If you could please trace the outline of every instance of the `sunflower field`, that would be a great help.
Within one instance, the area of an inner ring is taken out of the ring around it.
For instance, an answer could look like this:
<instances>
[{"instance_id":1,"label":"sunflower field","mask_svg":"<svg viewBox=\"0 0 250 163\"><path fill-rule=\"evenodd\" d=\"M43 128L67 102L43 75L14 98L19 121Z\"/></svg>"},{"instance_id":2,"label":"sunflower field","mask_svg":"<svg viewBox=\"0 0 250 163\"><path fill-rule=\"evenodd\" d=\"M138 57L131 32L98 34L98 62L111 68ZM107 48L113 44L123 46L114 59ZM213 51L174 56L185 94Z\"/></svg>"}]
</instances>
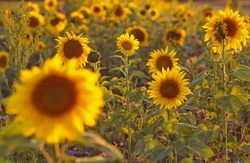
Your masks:
<instances>
[{"instance_id":1,"label":"sunflower field","mask_svg":"<svg viewBox=\"0 0 250 163\"><path fill-rule=\"evenodd\" d=\"M243 1L229 0L221 5L212 4L200 3L194 0L80 0L20 0L14 1L0 1L0 159L0 163L107 163L111 162L132 163L250 163L250 6L242 5ZM6 5L11 2L11 6Z\"/></svg>"}]
</instances>

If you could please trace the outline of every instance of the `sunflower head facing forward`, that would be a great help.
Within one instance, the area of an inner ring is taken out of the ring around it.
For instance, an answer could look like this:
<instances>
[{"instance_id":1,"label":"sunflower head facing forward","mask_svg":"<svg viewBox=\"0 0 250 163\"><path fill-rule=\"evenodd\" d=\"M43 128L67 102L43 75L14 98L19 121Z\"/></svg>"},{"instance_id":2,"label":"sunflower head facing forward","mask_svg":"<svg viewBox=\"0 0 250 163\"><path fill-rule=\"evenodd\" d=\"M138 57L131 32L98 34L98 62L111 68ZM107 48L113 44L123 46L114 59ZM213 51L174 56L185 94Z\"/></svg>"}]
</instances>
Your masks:
<instances>
[{"instance_id":1,"label":"sunflower head facing forward","mask_svg":"<svg viewBox=\"0 0 250 163\"><path fill-rule=\"evenodd\" d=\"M148 61L146 65L149 67L149 72L152 73L156 73L157 71L161 72L162 70L162 68L166 70L169 69L171 70L173 68L178 68L177 64L178 58L175 58L176 52L177 51L173 50L169 52L168 47L166 47L165 50L161 49L160 50L156 50L150 53L151 58Z\"/></svg>"},{"instance_id":2,"label":"sunflower head facing forward","mask_svg":"<svg viewBox=\"0 0 250 163\"><path fill-rule=\"evenodd\" d=\"M154 99L153 100L154 104L159 105L163 108L170 110L172 110L179 106L187 99L186 95L192 94L190 90L187 85L190 83L185 78L184 80L185 75L186 74L179 69L173 68L172 70L168 69L166 70L162 69L162 72L156 72L158 73L152 75L153 81L149 83L149 87L148 94L149 92L149 97Z\"/></svg>"},{"instance_id":3,"label":"sunflower head facing forward","mask_svg":"<svg viewBox=\"0 0 250 163\"><path fill-rule=\"evenodd\" d=\"M7 112L10 114L16 114L15 121L20 123L24 126L23 135L28 136L34 134L37 139L42 140L48 143L58 143L65 139L74 139L76 135L81 134L84 130L84 124L90 126L94 126L98 117L101 112L101 108L103 104L103 94L101 90L97 85L99 75L87 69L76 69L77 60L73 60L63 65L55 58L51 59L48 59L44 64L43 68L34 67L30 70L22 70L20 75L21 83L16 85L16 92L12 94L7 103Z\"/></svg>"},{"instance_id":4,"label":"sunflower head facing forward","mask_svg":"<svg viewBox=\"0 0 250 163\"><path fill-rule=\"evenodd\" d=\"M132 55L136 52L135 51L139 49L139 41L132 35L130 35L127 33L125 34L120 35L117 39L117 43L118 51L119 51L125 55L131 56Z\"/></svg>"},{"instance_id":5,"label":"sunflower head facing forward","mask_svg":"<svg viewBox=\"0 0 250 163\"><path fill-rule=\"evenodd\" d=\"M57 42L58 40L58 44L57 46L58 50L56 56L64 63L68 62L69 60L74 58L77 59L78 63L78 66L85 65L87 61L88 54L89 54L91 50L87 43L89 43L89 40L86 38L81 36L83 35L81 34L77 36L72 32L72 36L70 33L66 32L66 36L64 37L58 37Z\"/></svg>"},{"instance_id":6,"label":"sunflower head facing forward","mask_svg":"<svg viewBox=\"0 0 250 163\"><path fill-rule=\"evenodd\" d=\"M130 27L126 29L126 32L130 35L134 35L135 38L140 42L139 45L140 46L147 46L148 44L148 34L145 28L140 26L132 26L134 27Z\"/></svg>"}]
</instances>

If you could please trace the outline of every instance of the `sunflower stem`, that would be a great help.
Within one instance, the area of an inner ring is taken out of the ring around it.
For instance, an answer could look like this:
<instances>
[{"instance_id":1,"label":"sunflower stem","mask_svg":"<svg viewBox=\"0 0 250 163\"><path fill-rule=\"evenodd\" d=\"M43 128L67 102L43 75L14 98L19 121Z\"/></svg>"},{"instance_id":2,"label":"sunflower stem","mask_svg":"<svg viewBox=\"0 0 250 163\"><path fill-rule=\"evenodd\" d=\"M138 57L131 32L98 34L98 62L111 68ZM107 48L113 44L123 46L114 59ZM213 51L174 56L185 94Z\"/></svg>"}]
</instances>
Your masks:
<instances>
[{"instance_id":1,"label":"sunflower stem","mask_svg":"<svg viewBox=\"0 0 250 163\"><path fill-rule=\"evenodd\" d=\"M47 161L49 163L53 163L53 159L52 158L46 150L45 151L44 144L43 144L39 146L39 149L40 151L43 155Z\"/></svg>"},{"instance_id":2,"label":"sunflower stem","mask_svg":"<svg viewBox=\"0 0 250 163\"><path fill-rule=\"evenodd\" d=\"M128 157L130 163L132 160L131 143L131 121L129 117L128 122ZM129 79L128 68L129 70L128 65L129 67L128 62L128 55L125 55L125 72L126 88L126 93L130 92L129 91ZM130 110L129 97L130 96L126 95L126 105L127 115L130 115Z\"/></svg>"},{"instance_id":3,"label":"sunflower stem","mask_svg":"<svg viewBox=\"0 0 250 163\"><path fill-rule=\"evenodd\" d=\"M227 162L228 157L227 148L227 127L226 114L226 110L222 108L221 107L222 113L222 128L223 132L222 130L223 136L223 146L224 162ZM227 73L226 72L225 54L225 50L224 39L222 39L222 62L223 60L222 64L223 70L222 75L222 79L224 90L224 94L226 94L227 83L226 78Z\"/></svg>"}]
</instances>

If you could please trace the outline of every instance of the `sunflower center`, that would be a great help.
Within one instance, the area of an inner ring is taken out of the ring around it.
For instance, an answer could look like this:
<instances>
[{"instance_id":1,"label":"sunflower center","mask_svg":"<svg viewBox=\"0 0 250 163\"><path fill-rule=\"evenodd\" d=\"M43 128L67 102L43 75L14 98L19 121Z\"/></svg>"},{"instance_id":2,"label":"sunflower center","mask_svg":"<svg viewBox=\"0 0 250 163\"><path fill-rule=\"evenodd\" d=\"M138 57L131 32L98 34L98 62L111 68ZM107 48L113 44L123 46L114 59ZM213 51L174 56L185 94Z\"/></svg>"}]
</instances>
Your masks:
<instances>
[{"instance_id":1,"label":"sunflower center","mask_svg":"<svg viewBox=\"0 0 250 163\"><path fill-rule=\"evenodd\" d=\"M167 35L167 40L179 40L181 38L181 34L174 31L169 31L169 33Z\"/></svg>"},{"instance_id":2,"label":"sunflower center","mask_svg":"<svg viewBox=\"0 0 250 163\"><path fill-rule=\"evenodd\" d=\"M123 10L121 6L119 5L118 5L114 13L115 13L116 17L117 15L118 17L123 15Z\"/></svg>"},{"instance_id":3,"label":"sunflower center","mask_svg":"<svg viewBox=\"0 0 250 163\"><path fill-rule=\"evenodd\" d=\"M151 11L151 16L155 16L156 14L156 12L155 11Z\"/></svg>"},{"instance_id":4,"label":"sunflower center","mask_svg":"<svg viewBox=\"0 0 250 163\"><path fill-rule=\"evenodd\" d=\"M33 27L34 28L38 26L39 26L39 21L36 17L32 16L31 15L29 23L29 27Z\"/></svg>"},{"instance_id":5,"label":"sunflower center","mask_svg":"<svg viewBox=\"0 0 250 163\"><path fill-rule=\"evenodd\" d=\"M65 44L63 48L64 53L65 57L67 57L69 59L74 58L78 58L82 55L83 51L82 45L81 45L79 41L75 40L68 40Z\"/></svg>"},{"instance_id":6,"label":"sunflower center","mask_svg":"<svg viewBox=\"0 0 250 163\"><path fill-rule=\"evenodd\" d=\"M99 7L95 6L93 10L95 14L96 13L99 13L101 10Z\"/></svg>"},{"instance_id":7,"label":"sunflower center","mask_svg":"<svg viewBox=\"0 0 250 163\"><path fill-rule=\"evenodd\" d=\"M175 98L179 93L179 89L178 85L175 81L171 80L167 80L163 82L160 87L160 92L163 97L168 98Z\"/></svg>"},{"instance_id":8,"label":"sunflower center","mask_svg":"<svg viewBox=\"0 0 250 163\"><path fill-rule=\"evenodd\" d=\"M54 5L53 1L50 1L48 4L48 6L53 7Z\"/></svg>"},{"instance_id":9,"label":"sunflower center","mask_svg":"<svg viewBox=\"0 0 250 163\"><path fill-rule=\"evenodd\" d=\"M33 92L32 97L32 103L37 110L38 111L44 114L52 117L55 116L59 116L63 114L68 113L76 103L77 93L76 89L72 82L64 77L57 76L53 75L51 75L42 80L36 87Z\"/></svg>"},{"instance_id":10,"label":"sunflower center","mask_svg":"<svg viewBox=\"0 0 250 163\"><path fill-rule=\"evenodd\" d=\"M145 40L145 36L143 32L139 29L135 29L133 30L132 30L130 34L133 34L136 39L140 42L143 42Z\"/></svg>"},{"instance_id":11,"label":"sunflower center","mask_svg":"<svg viewBox=\"0 0 250 163\"><path fill-rule=\"evenodd\" d=\"M224 19L224 23L227 25L226 28L227 29L226 32L227 30L227 35L231 37L234 37L237 31L237 29L236 22L230 19L226 19L225 21Z\"/></svg>"},{"instance_id":12,"label":"sunflower center","mask_svg":"<svg viewBox=\"0 0 250 163\"><path fill-rule=\"evenodd\" d=\"M52 26L56 26L58 24L60 24L58 23L62 20L60 18L56 17L55 18L50 21L50 22Z\"/></svg>"},{"instance_id":13,"label":"sunflower center","mask_svg":"<svg viewBox=\"0 0 250 163\"><path fill-rule=\"evenodd\" d=\"M161 71L163 67L165 69L166 71L168 67L170 70L173 66L173 64L171 58L168 56L161 56L157 59L156 64L157 69Z\"/></svg>"},{"instance_id":14,"label":"sunflower center","mask_svg":"<svg viewBox=\"0 0 250 163\"><path fill-rule=\"evenodd\" d=\"M123 41L125 42L122 42L122 45L123 49L127 50L131 50L132 49L132 45L131 42L127 41Z\"/></svg>"},{"instance_id":15,"label":"sunflower center","mask_svg":"<svg viewBox=\"0 0 250 163\"><path fill-rule=\"evenodd\" d=\"M0 66L1 68L5 68L7 65L7 60L6 56L1 56L0 59Z\"/></svg>"}]
</instances>

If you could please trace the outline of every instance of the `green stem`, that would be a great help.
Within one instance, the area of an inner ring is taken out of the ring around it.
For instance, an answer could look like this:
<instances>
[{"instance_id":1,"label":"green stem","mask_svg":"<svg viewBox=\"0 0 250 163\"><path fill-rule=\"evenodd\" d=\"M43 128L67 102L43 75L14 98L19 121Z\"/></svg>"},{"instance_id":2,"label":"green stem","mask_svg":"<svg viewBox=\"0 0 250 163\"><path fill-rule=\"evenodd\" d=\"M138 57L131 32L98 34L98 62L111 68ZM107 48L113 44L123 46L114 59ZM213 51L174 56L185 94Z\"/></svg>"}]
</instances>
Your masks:
<instances>
[{"instance_id":1,"label":"green stem","mask_svg":"<svg viewBox=\"0 0 250 163\"><path fill-rule=\"evenodd\" d=\"M223 108L221 108L222 112L222 122L223 138L223 148L224 158L224 162L227 162L228 155L227 152L227 127L226 114L226 110ZM226 78L227 74L226 71L225 54L225 50L224 39L222 39L222 65L223 69L222 76L222 80L224 88L224 93L226 96L227 84Z\"/></svg>"},{"instance_id":2,"label":"green stem","mask_svg":"<svg viewBox=\"0 0 250 163\"><path fill-rule=\"evenodd\" d=\"M131 158L132 155L131 144L131 121L129 117L128 122L128 152L129 162L133 161L132 160L132 156ZM129 70L128 65L129 67L128 62L128 57L129 56L125 55L125 73L126 89L126 93L129 92L129 81L128 68ZM131 110L130 112L130 110L129 97L130 96L126 95L126 105L127 115L130 115Z\"/></svg>"}]
</instances>

